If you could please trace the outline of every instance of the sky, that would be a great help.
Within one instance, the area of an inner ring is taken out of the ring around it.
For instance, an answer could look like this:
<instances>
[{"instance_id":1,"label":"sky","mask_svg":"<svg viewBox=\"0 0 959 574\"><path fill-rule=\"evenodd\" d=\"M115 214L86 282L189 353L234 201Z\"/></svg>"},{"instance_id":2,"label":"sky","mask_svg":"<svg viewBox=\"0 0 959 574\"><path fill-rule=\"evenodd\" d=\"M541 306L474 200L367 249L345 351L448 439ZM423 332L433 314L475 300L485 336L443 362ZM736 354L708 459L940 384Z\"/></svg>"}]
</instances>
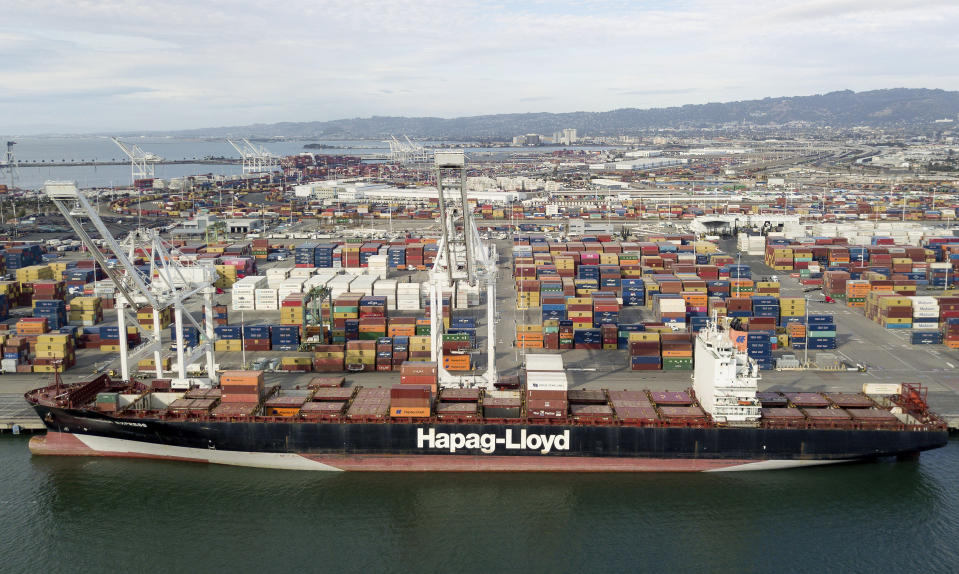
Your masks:
<instances>
[{"instance_id":1,"label":"sky","mask_svg":"<svg viewBox=\"0 0 959 574\"><path fill-rule=\"evenodd\" d=\"M845 89L858 91L899 87L959 90L959 0L724 0L628 1L284 0L277 2L238 0L5 0L0 25L0 133L24 134L186 129L294 121L318 121L378 115L455 117L498 113L602 111L814 94Z\"/></svg>"}]
</instances>

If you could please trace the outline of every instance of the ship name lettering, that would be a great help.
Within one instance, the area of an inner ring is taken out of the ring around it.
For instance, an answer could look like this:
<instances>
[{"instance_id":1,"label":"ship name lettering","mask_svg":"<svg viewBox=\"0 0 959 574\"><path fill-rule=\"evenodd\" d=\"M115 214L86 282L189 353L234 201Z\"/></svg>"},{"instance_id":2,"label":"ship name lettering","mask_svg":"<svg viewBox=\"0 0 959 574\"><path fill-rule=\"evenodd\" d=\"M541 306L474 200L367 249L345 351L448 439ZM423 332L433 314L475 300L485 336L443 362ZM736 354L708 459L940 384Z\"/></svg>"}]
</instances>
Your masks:
<instances>
[{"instance_id":1,"label":"ship name lettering","mask_svg":"<svg viewBox=\"0 0 959 574\"><path fill-rule=\"evenodd\" d=\"M432 428L417 428L417 448L443 450L454 453L461 449L478 450L485 454L492 454L496 449L497 445L502 445L509 450L532 450L547 454L553 451L568 451L570 447L570 430L557 434L529 434L526 429L520 429L517 436L512 429L506 429L504 437L498 437L492 433L447 433L437 432Z\"/></svg>"}]
</instances>

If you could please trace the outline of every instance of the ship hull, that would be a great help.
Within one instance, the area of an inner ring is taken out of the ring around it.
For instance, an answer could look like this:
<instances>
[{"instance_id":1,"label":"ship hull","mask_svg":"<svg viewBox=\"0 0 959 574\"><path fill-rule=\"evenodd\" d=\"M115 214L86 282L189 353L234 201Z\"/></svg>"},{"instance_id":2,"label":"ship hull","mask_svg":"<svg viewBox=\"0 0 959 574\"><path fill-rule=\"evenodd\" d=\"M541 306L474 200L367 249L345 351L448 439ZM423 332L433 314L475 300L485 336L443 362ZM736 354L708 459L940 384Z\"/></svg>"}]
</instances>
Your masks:
<instances>
[{"instance_id":1,"label":"ship hull","mask_svg":"<svg viewBox=\"0 0 959 574\"><path fill-rule=\"evenodd\" d=\"M50 432L31 441L31 450L36 454L145 458L201 462L254 467L334 471L368 471L611 472L755 470L809 466L916 453L946 445L946 431L903 431L875 430L650 427L415 423L239 422L179 421L152 419L118 419L90 410L36 407Z\"/></svg>"}]
</instances>

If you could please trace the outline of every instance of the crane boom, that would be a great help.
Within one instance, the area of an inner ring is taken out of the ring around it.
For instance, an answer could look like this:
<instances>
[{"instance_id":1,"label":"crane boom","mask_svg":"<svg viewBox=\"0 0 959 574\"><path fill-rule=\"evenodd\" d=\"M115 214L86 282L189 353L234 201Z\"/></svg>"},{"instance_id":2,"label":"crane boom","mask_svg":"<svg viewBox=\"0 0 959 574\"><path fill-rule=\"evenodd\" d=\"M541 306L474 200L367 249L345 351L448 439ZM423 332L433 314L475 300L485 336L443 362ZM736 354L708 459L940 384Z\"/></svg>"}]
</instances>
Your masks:
<instances>
[{"instance_id":1,"label":"crane boom","mask_svg":"<svg viewBox=\"0 0 959 574\"><path fill-rule=\"evenodd\" d=\"M177 360L174 388L188 387L197 381L186 379L183 327L185 318L202 333L200 351L191 352L191 356L201 352L206 352L208 376L212 382L216 383L213 342L214 334L212 305L216 272L212 267L197 266L188 274L154 230L135 229L127 239L127 249L116 240L102 221L97 210L73 182L59 182L47 181L44 188L45 192L113 282L120 296L117 302L121 373L124 380L129 380L129 360L153 352L157 379L163 377L161 356L162 346L161 313L172 307L175 315L174 326ZM130 314L127 307L139 308L143 304L148 304L152 310L152 329L146 329L148 344L129 353L127 347L127 320L139 327L139 320ZM184 313L184 304L188 298L203 293L206 320L203 326L196 322L189 313ZM100 234L103 242L119 264L119 268L112 266L98 245L75 217L86 216ZM150 259L150 274L146 275L132 263L131 259L138 249L142 249Z\"/></svg>"}]
</instances>

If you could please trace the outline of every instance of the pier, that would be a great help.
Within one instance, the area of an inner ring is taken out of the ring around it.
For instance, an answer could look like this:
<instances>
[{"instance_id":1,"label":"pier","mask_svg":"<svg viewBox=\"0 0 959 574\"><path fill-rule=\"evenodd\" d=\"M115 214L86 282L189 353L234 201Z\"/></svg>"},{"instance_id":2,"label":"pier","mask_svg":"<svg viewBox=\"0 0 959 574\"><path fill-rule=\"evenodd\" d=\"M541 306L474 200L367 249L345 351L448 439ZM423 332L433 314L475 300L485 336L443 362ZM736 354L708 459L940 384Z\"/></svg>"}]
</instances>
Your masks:
<instances>
[{"instance_id":1,"label":"pier","mask_svg":"<svg viewBox=\"0 0 959 574\"><path fill-rule=\"evenodd\" d=\"M33 409L27 403L22 394L18 393L0 393L0 433L14 430L17 426L21 432L35 432L44 430L44 424Z\"/></svg>"}]
</instances>

